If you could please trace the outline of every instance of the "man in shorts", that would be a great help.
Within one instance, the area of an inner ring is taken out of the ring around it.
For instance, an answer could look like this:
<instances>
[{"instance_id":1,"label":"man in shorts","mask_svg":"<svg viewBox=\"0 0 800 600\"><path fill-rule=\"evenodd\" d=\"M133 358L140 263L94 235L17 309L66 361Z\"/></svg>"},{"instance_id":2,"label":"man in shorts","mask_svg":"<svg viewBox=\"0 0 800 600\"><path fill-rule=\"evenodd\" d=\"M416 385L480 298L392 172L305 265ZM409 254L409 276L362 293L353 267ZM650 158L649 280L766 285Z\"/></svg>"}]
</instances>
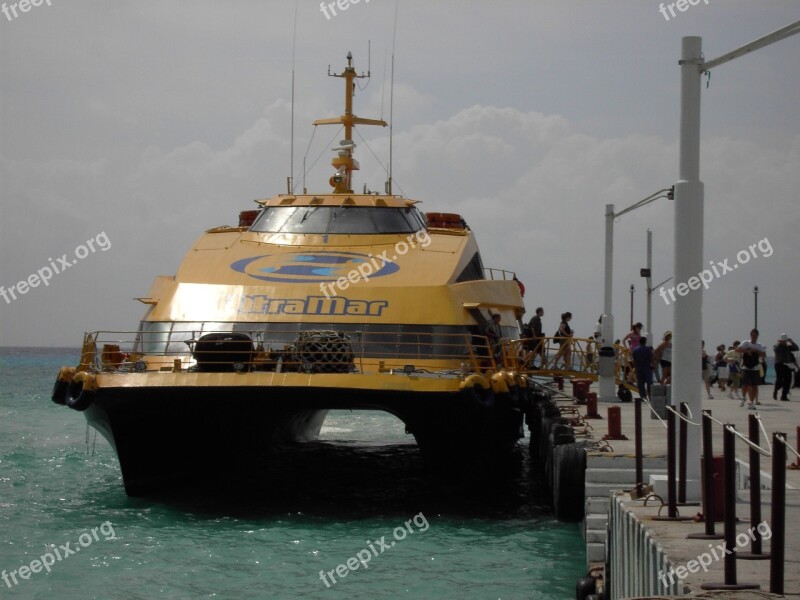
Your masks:
<instances>
[{"instance_id":1,"label":"man in shorts","mask_svg":"<svg viewBox=\"0 0 800 600\"><path fill-rule=\"evenodd\" d=\"M750 340L740 344L736 351L742 355L742 399L739 405L743 407L749 393L749 410L754 410L756 404L761 404L758 400L758 392L760 380L760 362L761 358L766 356L766 347L757 342L759 334L758 329L752 329L750 333Z\"/></svg>"}]
</instances>

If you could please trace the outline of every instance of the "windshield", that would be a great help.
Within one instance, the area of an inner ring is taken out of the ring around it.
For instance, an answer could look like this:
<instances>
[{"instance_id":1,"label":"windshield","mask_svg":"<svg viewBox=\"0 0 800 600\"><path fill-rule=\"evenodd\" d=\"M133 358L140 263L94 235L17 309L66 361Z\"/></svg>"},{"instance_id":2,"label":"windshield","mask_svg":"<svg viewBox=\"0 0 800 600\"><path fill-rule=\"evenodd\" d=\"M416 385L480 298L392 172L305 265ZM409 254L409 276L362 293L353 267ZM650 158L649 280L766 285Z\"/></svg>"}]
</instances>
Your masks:
<instances>
[{"instance_id":1,"label":"windshield","mask_svg":"<svg viewBox=\"0 0 800 600\"><path fill-rule=\"evenodd\" d=\"M412 207L397 208L352 206L279 206L264 208L249 230L258 232L311 234L380 234L411 233L425 228L425 222L418 210Z\"/></svg>"}]
</instances>

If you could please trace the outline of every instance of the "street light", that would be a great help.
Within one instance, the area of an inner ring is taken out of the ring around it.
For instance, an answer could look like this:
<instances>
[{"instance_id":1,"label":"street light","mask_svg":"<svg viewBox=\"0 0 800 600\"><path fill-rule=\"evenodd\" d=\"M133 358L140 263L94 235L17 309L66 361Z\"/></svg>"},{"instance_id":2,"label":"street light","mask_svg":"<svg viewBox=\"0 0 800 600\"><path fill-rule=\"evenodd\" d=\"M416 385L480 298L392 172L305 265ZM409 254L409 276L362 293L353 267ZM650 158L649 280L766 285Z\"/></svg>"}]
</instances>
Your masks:
<instances>
[{"instance_id":1,"label":"street light","mask_svg":"<svg viewBox=\"0 0 800 600\"><path fill-rule=\"evenodd\" d=\"M605 230L605 258L604 305L601 329L601 342L606 350L607 357L601 351L600 356L601 367L598 381L601 401L614 401L616 397L615 392L616 386L614 376L612 346L614 337L612 302L613 264L613 253L614 219L661 198L674 199L674 186L659 190L651 195L616 213L614 204L607 204L605 208L606 225ZM604 367L602 363L610 361L611 368Z\"/></svg>"},{"instance_id":2,"label":"street light","mask_svg":"<svg viewBox=\"0 0 800 600\"><path fill-rule=\"evenodd\" d=\"M646 313L646 327L645 331L649 332L652 339L652 293L655 289L659 288L672 279L671 276L655 286L652 285L652 232L649 228L647 231L647 267L640 269L640 276L646 279L647 302Z\"/></svg>"}]
</instances>

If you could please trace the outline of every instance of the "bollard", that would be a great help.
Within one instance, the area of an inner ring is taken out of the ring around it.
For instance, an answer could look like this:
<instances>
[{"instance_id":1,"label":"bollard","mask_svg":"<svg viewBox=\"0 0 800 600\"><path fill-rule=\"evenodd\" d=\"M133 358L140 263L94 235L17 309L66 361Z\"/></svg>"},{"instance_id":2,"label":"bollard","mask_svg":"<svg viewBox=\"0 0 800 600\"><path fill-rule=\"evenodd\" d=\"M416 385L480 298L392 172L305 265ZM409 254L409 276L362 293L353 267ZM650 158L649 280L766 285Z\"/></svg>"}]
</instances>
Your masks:
<instances>
[{"instance_id":1,"label":"bollard","mask_svg":"<svg viewBox=\"0 0 800 600\"><path fill-rule=\"evenodd\" d=\"M754 526L762 522L761 511L760 455L758 451L750 447L749 452L750 502L750 521ZM736 554L737 559L752 560L762 560L770 558L770 554L762 552L762 536L758 528L754 527L751 536L751 552L740 552ZM759 447L760 441L760 430L757 415L749 414L749 427L748 436L751 443Z\"/></svg>"},{"instance_id":2,"label":"bollard","mask_svg":"<svg viewBox=\"0 0 800 600\"><path fill-rule=\"evenodd\" d=\"M559 391L563 391L564 389L564 377L559 375L554 375L553 378L554 383L556 383Z\"/></svg>"},{"instance_id":3,"label":"bollard","mask_svg":"<svg viewBox=\"0 0 800 600\"><path fill-rule=\"evenodd\" d=\"M622 434L621 425L621 408L616 406L608 407L608 434L602 437L605 440L627 440L628 438Z\"/></svg>"},{"instance_id":4,"label":"bollard","mask_svg":"<svg viewBox=\"0 0 800 600\"><path fill-rule=\"evenodd\" d=\"M785 522L786 456L786 449L780 438L786 439L785 434L775 432L773 436L772 453L772 484L771 507L771 528L772 532L771 545L770 584L770 593L784 595Z\"/></svg>"},{"instance_id":5,"label":"bollard","mask_svg":"<svg viewBox=\"0 0 800 600\"><path fill-rule=\"evenodd\" d=\"M736 466L735 449L735 435L733 431L733 424L724 426L723 435L723 452L725 464L724 475L725 499L724 530L725 548L736 549L736 511L735 507L736 499L736 489L735 470ZM736 562L736 552L726 553L724 559L724 569L725 579L724 583L707 583L700 586L704 590L732 590L759 589L760 585L751 583L737 583Z\"/></svg>"},{"instance_id":6,"label":"bollard","mask_svg":"<svg viewBox=\"0 0 800 600\"><path fill-rule=\"evenodd\" d=\"M586 403L587 411L586 418L595 419L601 419L602 417L598 414L597 409L598 400L596 392L589 392L586 397Z\"/></svg>"},{"instance_id":7,"label":"bollard","mask_svg":"<svg viewBox=\"0 0 800 600\"><path fill-rule=\"evenodd\" d=\"M723 536L715 532L715 521L714 517L715 505L713 454L713 446L711 410L704 410L702 417L703 460L702 464L703 470L703 510L705 526L704 533L696 533L687 535L687 539L722 539Z\"/></svg>"},{"instance_id":8,"label":"bollard","mask_svg":"<svg viewBox=\"0 0 800 600\"><path fill-rule=\"evenodd\" d=\"M682 505L686 505L686 489L687 467L687 430L688 424L685 418L688 418L688 404L684 402L680 402L680 412L683 417L680 421L679 440L679 461L678 494L678 503Z\"/></svg>"},{"instance_id":9,"label":"bollard","mask_svg":"<svg viewBox=\"0 0 800 600\"><path fill-rule=\"evenodd\" d=\"M576 404L585 404L587 396L592 380L588 379L573 379L572 382L573 390L572 394L576 399Z\"/></svg>"}]
</instances>

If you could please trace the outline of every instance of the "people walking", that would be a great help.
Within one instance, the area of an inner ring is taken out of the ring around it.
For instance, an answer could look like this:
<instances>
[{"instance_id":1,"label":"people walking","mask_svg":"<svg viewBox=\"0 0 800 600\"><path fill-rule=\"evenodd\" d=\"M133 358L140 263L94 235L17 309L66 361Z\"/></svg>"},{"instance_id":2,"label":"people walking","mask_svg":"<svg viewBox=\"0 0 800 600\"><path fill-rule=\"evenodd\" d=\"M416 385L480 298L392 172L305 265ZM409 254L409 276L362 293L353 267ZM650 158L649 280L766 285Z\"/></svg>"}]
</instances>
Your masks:
<instances>
[{"instance_id":1,"label":"people walking","mask_svg":"<svg viewBox=\"0 0 800 600\"><path fill-rule=\"evenodd\" d=\"M741 386L741 365L742 355L735 350L740 346L740 341L736 340L725 356L729 371L729 389L728 398L734 399L734 395L739 400L739 390Z\"/></svg>"},{"instance_id":2,"label":"people walking","mask_svg":"<svg viewBox=\"0 0 800 600\"><path fill-rule=\"evenodd\" d=\"M501 362L502 341L501 316L500 314L489 311L491 322L488 323L486 329L486 335L490 348L491 353L496 363Z\"/></svg>"},{"instance_id":3,"label":"people walking","mask_svg":"<svg viewBox=\"0 0 800 600\"><path fill-rule=\"evenodd\" d=\"M531 331L531 337L530 344L533 355L530 359L531 368L536 368L534 362L538 354L540 358L540 368L545 368L545 343L543 329L542 318L544 315L544 309L541 307L537 307L534 315L529 322L529 326Z\"/></svg>"},{"instance_id":4,"label":"people walking","mask_svg":"<svg viewBox=\"0 0 800 600\"><path fill-rule=\"evenodd\" d=\"M647 345L647 340L646 336L640 336L637 347L632 351L632 355L640 397L644 399L650 399L650 391L653 380L654 355L653 348Z\"/></svg>"},{"instance_id":5,"label":"people walking","mask_svg":"<svg viewBox=\"0 0 800 600\"><path fill-rule=\"evenodd\" d=\"M728 384L729 372L728 366L725 359L726 349L724 344L720 344L716 349L717 351L714 358L714 367L716 374L719 390L724 393L726 390L726 385Z\"/></svg>"},{"instance_id":6,"label":"people walking","mask_svg":"<svg viewBox=\"0 0 800 600\"><path fill-rule=\"evenodd\" d=\"M702 368L702 379L709 399L713 399L713 395L711 393L711 380L713 376L713 371L711 368L711 361L705 350L705 343L703 339L701 348Z\"/></svg>"},{"instance_id":7,"label":"people walking","mask_svg":"<svg viewBox=\"0 0 800 600\"><path fill-rule=\"evenodd\" d=\"M555 341L560 347L553 359L553 369L558 369L558 362L560 358L563 359L564 366L564 370L571 370L571 348L573 331L569 325L573 315L569 312L566 312L561 315L561 322L555 336Z\"/></svg>"},{"instance_id":8,"label":"people walking","mask_svg":"<svg viewBox=\"0 0 800 600\"><path fill-rule=\"evenodd\" d=\"M792 382L792 375L796 372L798 368L794 352L800 350L796 343L784 333L780 337L778 341L773 347L775 355L775 364L776 380L773 391L773 399L775 399L779 390L781 393L780 401L789 401L788 395Z\"/></svg>"},{"instance_id":9,"label":"people walking","mask_svg":"<svg viewBox=\"0 0 800 600\"><path fill-rule=\"evenodd\" d=\"M670 384L671 380L672 352L672 335L671 331L666 331L663 336L661 344L655 349L654 358L657 361L661 368L661 374L659 380L661 384L666 385Z\"/></svg>"},{"instance_id":10,"label":"people walking","mask_svg":"<svg viewBox=\"0 0 800 600\"><path fill-rule=\"evenodd\" d=\"M740 344L736 351L742 355L742 392L743 396L739 406L743 406L749 395L749 409L754 411L755 405L760 404L758 398L758 391L760 379L760 361L762 357L766 356L766 349L762 344L758 343L759 331L753 328L750 333L750 340Z\"/></svg>"}]
</instances>

